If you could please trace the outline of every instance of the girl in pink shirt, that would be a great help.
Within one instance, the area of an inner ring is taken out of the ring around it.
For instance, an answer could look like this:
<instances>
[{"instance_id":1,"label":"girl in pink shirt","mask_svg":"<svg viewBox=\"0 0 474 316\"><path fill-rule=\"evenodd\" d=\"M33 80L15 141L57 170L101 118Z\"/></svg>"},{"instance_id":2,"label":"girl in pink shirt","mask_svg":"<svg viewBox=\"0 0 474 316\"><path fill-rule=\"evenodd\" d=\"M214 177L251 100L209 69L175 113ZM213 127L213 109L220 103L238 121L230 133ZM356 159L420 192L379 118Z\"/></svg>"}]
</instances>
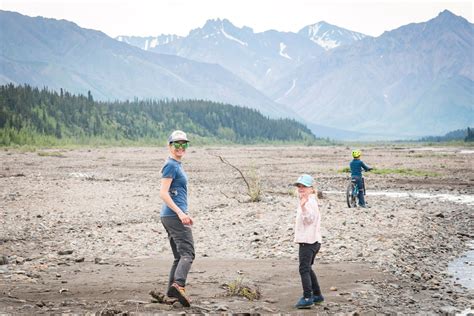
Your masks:
<instances>
[{"instance_id":1,"label":"girl in pink shirt","mask_svg":"<svg viewBox=\"0 0 474 316\"><path fill-rule=\"evenodd\" d=\"M311 267L313 265L315 257L320 248L322 240L320 227L321 217L314 188L313 187L314 180L309 174L304 174L298 178L295 184L298 188L299 204L296 212L295 235L295 242L299 244L299 269L303 290L303 297L301 297L295 306L297 308L311 308L312 305L320 303L324 301L316 275Z\"/></svg>"}]
</instances>

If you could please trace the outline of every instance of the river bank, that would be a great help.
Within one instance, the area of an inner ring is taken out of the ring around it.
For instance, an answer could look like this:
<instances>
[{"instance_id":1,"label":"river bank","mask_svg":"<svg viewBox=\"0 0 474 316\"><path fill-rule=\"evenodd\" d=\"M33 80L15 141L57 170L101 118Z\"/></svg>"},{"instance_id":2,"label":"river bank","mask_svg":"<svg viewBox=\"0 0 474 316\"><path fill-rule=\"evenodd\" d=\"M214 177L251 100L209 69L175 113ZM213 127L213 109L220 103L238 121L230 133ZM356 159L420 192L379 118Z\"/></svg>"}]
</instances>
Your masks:
<instances>
[{"instance_id":1,"label":"river bank","mask_svg":"<svg viewBox=\"0 0 474 316\"><path fill-rule=\"evenodd\" d=\"M323 196L320 201L323 218L323 245L314 268L320 276L326 302L307 313L337 313L452 313L472 307L473 291L457 283L448 270L448 263L465 251L472 239L473 205L461 199L432 198L428 195L472 197L474 192L474 172L472 168L472 154L463 152L463 148L449 148L439 154L411 148L374 147L362 149L364 162L379 168L403 168L434 172L436 176L415 176L399 174L366 174L370 209L348 209L342 194L349 176L339 171L350 161L350 149L343 147L253 147L191 148L184 162L189 178L191 212L195 221L193 231L198 254L189 281L188 291L196 306L187 312L230 313L244 312L267 313L294 313L293 305L301 294L297 269L297 246L292 242L294 210L297 201L291 184L300 173L312 173ZM1 151L0 183L2 202L0 252L9 264L0 265L0 281L3 296L0 300L0 313L103 312L109 309L132 312L180 313L183 309L152 303L148 292L154 288L163 291L171 256L166 235L159 221L159 170L166 156L164 148L96 148L23 153L12 151ZM226 296L221 284L239 279L261 289L262 299L255 301ZM261 186L261 202L249 203L244 182L235 170L220 162L217 156L223 156ZM382 191L408 194L404 197L369 193Z\"/></svg>"}]
</instances>

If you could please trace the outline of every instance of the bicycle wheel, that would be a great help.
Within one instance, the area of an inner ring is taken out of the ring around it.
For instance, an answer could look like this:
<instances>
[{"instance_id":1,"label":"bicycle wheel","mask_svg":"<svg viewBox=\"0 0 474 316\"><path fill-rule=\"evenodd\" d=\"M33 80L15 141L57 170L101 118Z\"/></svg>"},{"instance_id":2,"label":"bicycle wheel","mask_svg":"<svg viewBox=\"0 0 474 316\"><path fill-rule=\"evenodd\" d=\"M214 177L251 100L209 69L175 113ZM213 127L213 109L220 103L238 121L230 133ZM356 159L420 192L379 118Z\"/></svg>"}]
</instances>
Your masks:
<instances>
[{"instance_id":1,"label":"bicycle wheel","mask_svg":"<svg viewBox=\"0 0 474 316\"><path fill-rule=\"evenodd\" d=\"M348 186L346 190L346 201L349 208L354 208L357 206L356 195L354 195L355 190L355 186L354 183L351 182Z\"/></svg>"}]
</instances>

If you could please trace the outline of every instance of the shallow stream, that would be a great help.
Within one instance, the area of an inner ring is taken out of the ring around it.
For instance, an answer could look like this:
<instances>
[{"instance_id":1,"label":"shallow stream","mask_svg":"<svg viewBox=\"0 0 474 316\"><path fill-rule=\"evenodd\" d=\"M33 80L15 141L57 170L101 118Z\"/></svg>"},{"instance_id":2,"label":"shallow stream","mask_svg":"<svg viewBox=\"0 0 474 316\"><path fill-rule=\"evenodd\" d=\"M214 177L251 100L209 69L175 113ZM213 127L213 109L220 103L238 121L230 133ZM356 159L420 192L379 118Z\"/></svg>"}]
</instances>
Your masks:
<instances>
[{"instance_id":1,"label":"shallow stream","mask_svg":"<svg viewBox=\"0 0 474 316\"><path fill-rule=\"evenodd\" d=\"M464 287L471 289L474 289L474 239L469 244L469 250L450 263L448 267L448 271L453 277L455 282L460 284ZM382 191L368 191L367 196L385 196L393 198L405 198L428 199L435 199L441 201L447 201L465 205L474 206L474 195L446 194L421 193L413 192L404 192ZM332 194L345 194L345 192L335 191L325 191L325 193ZM465 211L474 213L474 208L469 208Z\"/></svg>"},{"instance_id":2,"label":"shallow stream","mask_svg":"<svg viewBox=\"0 0 474 316\"><path fill-rule=\"evenodd\" d=\"M474 206L474 195L460 194L453 194L441 193L437 194L433 193L411 192L382 191L368 191L367 194L369 196L385 196L395 198L406 198L429 199L436 199L442 201L446 201L473 206ZM339 191L324 191L324 193L331 194L345 194L345 192Z\"/></svg>"},{"instance_id":3,"label":"shallow stream","mask_svg":"<svg viewBox=\"0 0 474 316\"><path fill-rule=\"evenodd\" d=\"M450 263L448 267L448 271L454 278L455 282L460 284L464 287L474 290L474 239L469 244L469 250L463 254L455 260Z\"/></svg>"}]
</instances>

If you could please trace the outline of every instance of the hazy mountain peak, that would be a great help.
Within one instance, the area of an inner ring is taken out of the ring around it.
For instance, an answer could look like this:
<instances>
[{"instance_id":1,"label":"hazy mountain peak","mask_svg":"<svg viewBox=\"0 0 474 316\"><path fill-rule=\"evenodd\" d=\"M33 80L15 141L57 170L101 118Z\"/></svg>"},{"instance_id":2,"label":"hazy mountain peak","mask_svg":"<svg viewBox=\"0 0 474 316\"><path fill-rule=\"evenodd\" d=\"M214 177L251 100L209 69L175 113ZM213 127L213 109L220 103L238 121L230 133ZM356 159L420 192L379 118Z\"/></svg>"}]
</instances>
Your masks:
<instances>
[{"instance_id":1,"label":"hazy mountain peak","mask_svg":"<svg viewBox=\"0 0 474 316\"><path fill-rule=\"evenodd\" d=\"M208 19L202 29L203 30L219 30L222 28L224 28L228 30L238 31L248 33L253 33L253 29L247 26L243 26L242 28L239 28L232 23L232 22L227 19L222 19L218 18L214 19Z\"/></svg>"},{"instance_id":2,"label":"hazy mountain peak","mask_svg":"<svg viewBox=\"0 0 474 316\"><path fill-rule=\"evenodd\" d=\"M464 17L453 14L452 12L448 10L444 10L438 14L438 16L432 19L425 23L432 23L450 27L455 27L462 24L469 25L467 24L474 25L464 18Z\"/></svg>"},{"instance_id":3,"label":"hazy mountain peak","mask_svg":"<svg viewBox=\"0 0 474 316\"><path fill-rule=\"evenodd\" d=\"M454 14L448 10L444 10L435 17L425 22L407 24L396 29L384 32L380 37L383 38L391 38L406 43L412 41L412 47L418 47L423 42L437 42L444 46L455 45L454 42L459 41L465 42L464 44L472 47L472 37L474 33L474 24L471 23L463 17ZM444 35L451 39L449 45ZM420 42L419 33L424 32Z\"/></svg>"},{"instance_id":4,"label":"hazy mountain peak","mask_svg":"<svg viewBox=\"0 0 474 316\"><path fill-rule=\"evenodd\" d=\"M208 19L205 23L203 27L204 28L212 28L218 25L222 25L222 21L223 22L220 18L216 18L214 19Z\"/></svg>"},{"instance_id":5,"label":"hazy mountain peak","mask_svg":"<svg viewBox=\"0 0 474 316\"><path fill-rule=\"evenodd\" d=\"M446 9L444 11L440 12L436 18L442 18L447 19L454 18L458 18L460 17L456 15L450 11Z\"/></svg>"},{"instance_id":6,"label":"hazy mountain peak","mask_svg":"<svg viewBox=\"0 0 474 316\"><path fill-rule=\"evenodd\" d=\"M189 38L198 38L206 40L212 38L218 38L232 41L244 46L249 46L245 39L246 35L253 34L253 30L249 27L245 27L239 28L232 24L229 20L217 18L218 19L213 19L207 20L205 24L202 28L198 28L193 30L189 33Z\"/></svg>"},{"instance_id":7,"label":"hazy mountain peak","mask_svg":"<svg viewBox=\"0 0 474 316\"><path fill-rule=\"evenodd\" d=\"M321 21L320 21L314 24L314 25L323 26L333 27L335 26L323 20Z\"/></svg>"},{"instance_id":8,"label":"hazy mountain peak","mask_svg":"<svg viewBox=\"0 0 474 316\"><path fill-rule=\"evenodd\" d=\"M219 30L223 28L232 29L239 29L231 23L228 19L223 19L217 18L215 19L211 19L207 20L205 24L202 28L202 30L206 31Z\"/></svg>"},{"instance_id":9,"label":"hazy mountain peak","mask_svg":"<svg viewBox=\"0 0 474 316\"><path fill-rule=\"evenodd\" d=\"M138 47L144 50L149 50L159 45L165 45L177 40L181 39L182 37L172 34L162 34L158 36L141 37L137 36L130 36L118 35L115 39L121 42L124 42L130 45Z\"/></svg>"},{"instance_id":10,"label":"hazy mountain peak","mask_svg":"<svg viewBox=\"0 0 474 316\"><path fill-rule=\"evenodd\" d=\"M329 50L342 45L346 45L362 39L367 36L364 34L352 31L330 24L324 21L321 21L314 24L306 26L297 33L308 38L325 49Z\"/></svg>"}]
</instances>

